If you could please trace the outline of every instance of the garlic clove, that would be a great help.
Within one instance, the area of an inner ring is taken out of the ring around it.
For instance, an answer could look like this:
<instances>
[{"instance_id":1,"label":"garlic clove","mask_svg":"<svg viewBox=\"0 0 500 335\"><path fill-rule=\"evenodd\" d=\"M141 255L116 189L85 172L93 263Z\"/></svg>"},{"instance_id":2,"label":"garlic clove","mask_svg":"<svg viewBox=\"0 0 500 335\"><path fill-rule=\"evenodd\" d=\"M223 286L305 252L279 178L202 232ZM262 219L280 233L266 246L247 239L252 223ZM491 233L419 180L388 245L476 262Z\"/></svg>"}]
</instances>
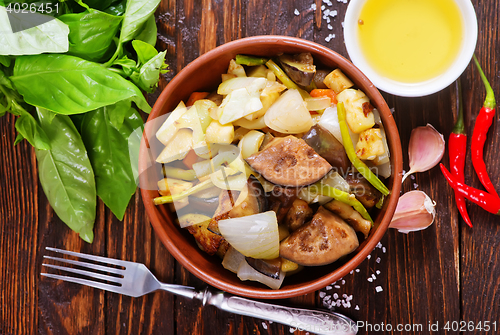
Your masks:
<instances>
[{"instance_id":1,"label":"garlic clove","mask_svg":"<svg viewBox=\"0 0 500 335\"><path fill-rule=\"evenodd\" d=\"M395 213L389 227L390 228L398 229L399 232L403 233L407 233L424 229L430 226L434 221L436 212L435 209L435 203L425 192L414 190L416 191L411 191L404 194L399 198Z\"/></svg>"},{"instance_id":2,"label":"garlic clove","mask_svg":"<svg viewBox=\"0 0 500 335\"><path fill-rule=\"evenodd\" d=\"M442 134L440 134L432 125L428 124L426 126L418 127L412 130L408 149L410 170L403 176L402 183L411 174L417 172L423 172L429 170L438 164L441 160L445 151L445 140Z\"/></svg>"}]
</instances>

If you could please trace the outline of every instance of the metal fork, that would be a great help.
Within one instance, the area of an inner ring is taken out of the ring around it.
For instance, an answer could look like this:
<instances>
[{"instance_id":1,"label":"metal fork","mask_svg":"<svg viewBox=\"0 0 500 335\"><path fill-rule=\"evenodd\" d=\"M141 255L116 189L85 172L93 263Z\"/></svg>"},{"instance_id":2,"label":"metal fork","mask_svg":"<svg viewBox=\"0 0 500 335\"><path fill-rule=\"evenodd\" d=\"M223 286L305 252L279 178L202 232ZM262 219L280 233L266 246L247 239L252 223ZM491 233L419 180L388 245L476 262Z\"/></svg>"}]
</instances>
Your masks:
<instances>
[{"instance_id":1,"label":"metal fork","mask_svg":"<svg viewBox=\"0 0 500 335\"><path fill-rule=\"evenodd\" d=\"M71 267L42 263L43 266L84 276L90 279L46 273L41 273L42 276L75 283L130 296L137 297L159 290L163 290L192 299L202 300L203 305L212 305L222 310L237 314L269 320L287 325L296 329L300 329L319 334L353 335L358 333L358 327L354 321L341 314L318 310L311 310L281 306L243 298L209 288L199 291L192 287L163 283L159 281L144 264L73 252L54 248L46 247L47 251L78 257L81 261L44 255L44 258L85 268L90 270L83 270ZM91 263L85 260L101 263L102 265Z\"/></svg>"}]
</instances>

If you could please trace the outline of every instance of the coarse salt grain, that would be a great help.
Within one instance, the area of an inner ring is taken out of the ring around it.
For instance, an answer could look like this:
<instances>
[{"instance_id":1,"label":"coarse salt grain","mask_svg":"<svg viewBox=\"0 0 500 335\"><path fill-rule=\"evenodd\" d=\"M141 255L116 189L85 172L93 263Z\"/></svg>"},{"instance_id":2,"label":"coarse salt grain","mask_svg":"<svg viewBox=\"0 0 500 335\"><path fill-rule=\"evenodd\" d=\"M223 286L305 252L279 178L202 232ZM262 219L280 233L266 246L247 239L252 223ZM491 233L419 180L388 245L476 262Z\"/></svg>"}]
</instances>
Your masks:
<instances>
[{"instance_id":1,"label":"coarse salt grain","mask_svg":"<svg viewBox=\"0 0 500 335\"><path fill-rule=\"evenodd\" d=\"M378 249L382 248L382 246L381 242L378 242L377 246L376 244L376 248L380 248Z\"/></svg>"},{"instance_id":2,"label":"coarse salt grain","mask_svg":"<svg viewBox=\"0 0 500 335\"><path fill-rule=\"evenodd\" d=\"M338 295L337 293L334 293L333 297L336 301L337 300L339 296Z\"/></svg>"},{"instance_id":3,"label":"coarse salt grain","mask_svg":"<svg viewBox=\"0 0 500 335\"><path fill-rule=\"evenodd\" d=\"M381 286L378 286L375 288L376 292L380 292L384 290L383 289Z\"/></svg>"},{"instance_id":4,"label":"coarse salt grain","mask_svg":"<svg viewBox=\"0 0 500 335\"><path fill-rule=\"evenodd\" d=\"M379 275L380 275L381 271L380 270L376 270L376 274Z\"/></svg>"},{"instance_id":5,"label":"coarse salt grain","mask_svg":"<svg viewBox=\"0 0 500 335\"><path fill-rule=\"evenodd\" d=\"M380 263L381 262L381 258L379 256L378 258L377 256L376 263Z\"/></svg>"},{"instance_id":6,"label":"coarse salt grain","mask_svg":"<svg viewBox=\"0 0 500 335\"><path fill-rule=\"evenodd\" d=\"M317 8L316 4L314 3L313 3L310 8L315 11Z\"/></svg>"},{"instance_id":7,"label":"coarse salt grain","mask_svg":"<svg viewBox=\"0 0 500 335\"><path fill-rule=\"evenodd\" d=\"M359 306L357 304L355 307L355 310L360 310Z\"/></svg>"},{"instance_id":8,"label":"coarse salt grain","mask_svg":"<svg viewBox=\"0 0 500 335\"><path fill-rule=\"evenodd\" d=\"M333 26L330 24L328 24L327 27L329 30L333 30Z\"/></svg>"},{"instance_id":9,"label":"coarse salt grain","mask_svg":"<svg viewBox=\"0 0 500 335\"><path fill-rule=\"evenodd\" d=\"M326 7L323 5L321 6L321 10L325 10Z\"/></svg>"},{"instance_id":10,"label":"coarse salt grain","mask_svg":"<svg viewBox=\"0 0 500 335\"><path fill-rule=\"evenodd\" d=\"M326 290L330 290L333 288L330 286L326 286Z\"/></svg>"},{"instance_id":11,"label":"coarse salt grain","mask_svg":"<svg viewBox=\"0 0 500 335\"><path fill-rule=\"evenodd\" d=\"M342 282L342 285L345 285L345 280L342 280L341 284Z\"/></svg>"},{"instance_id":12,"label":"coarse salt grain","mask_svg":"<svg viewBox=\"0 0 500 335\"><path fill-rule=\"evenodd\" d=\"M296 9L295 8L294 13L296 16L300 15L300 13L298 9Z\"/></svg>"},{"instance_id":13,"label":"coarse salt grain","mask_svg":"<svg viewBox=\"0 0 500 335\"><path fill-rule=\"evenodd\" d=\"M368 260L371 259L371 255L370 253L367 257Z\"/></svg>"},{"instance_id":14,"label":"coarse salt grain","mask_svg":"<svg viewBox=\"0 0 500 335\"><path fill-rule=\"evenodd\" d=\"M373 282L373 278L370 277L366 279L370 282Z\"/></svg>"},{"instance_id":15,"label":"coarse salt grain","mask_svg":"<svg viewBox=\"0 0 500 335\"><path fill-rule=\"evenodd\" d=\"M352 270L348 273L352 275L354 272L354 270Z\"/></svg>"},{"instance_id":16,"label":"coarse salt grain","mask_svg":"<svg viewBox=\"0 0 500 335\"><path fill-rule=\"evenodd\" d=\"M340 289L340 285L335 285L334 287L338 289Z\"/></svg>"},{"instance_id":17,"label":"coarse salt grain","mask_svg":"<svg viewBox=\"0 0 500 335\"><path fill-rule=\"evenodd\" d=\"M386 251L386 248L384 246L382 249L383 253L387 252Z\"/></svg>"},{"instance_id":18,"label":"coarse salt grain","mask_svg":"<svg viewBox=\"0 0 500 335\"><path fill-rule=\"evenodd\" d=\"M319 296L320 298L324 298L326 294L325 292L319 292Z\"/></svg>"},{"instance_id":19,"label":"coarse salt grain","mask_svg":"<svg viewBox=\"0 0 500 335\"><path fill-rule=\"evenodd\" d=\"M376 277L373 273L371 276L373 279L374 280L376 280Z\"/></svg>"},{"instance_id":20,"label":"coarse salt grain","mask_svg":"<svg viewBox=\"0 0 500 335\"><path fill-rule=\"evenodd\" d=\"M330 11L329 15L332 17L334 17L338 14L337 10L332 10L334 11Z\"/></svg>"},{"instance_id":21,"label":"coarse salt grain","mask_svg":"<svg viewBox=\"0 0 500 335\"><path fill-rule=\"evenodd\" d=\"M360 269L355 269L355 272L359 273L360 271Z\"/></svg>"},{"instance_id":22,"label":"coarse salt grain","mask_svg":"<svg viewBox=\"0 0 500 335\"><path fill-rule=\"evenodd\" d=\"M266 331L268 328L268 327L266 323L264 322L262 322L262 326Z\"/></svg>"}]
</instances>

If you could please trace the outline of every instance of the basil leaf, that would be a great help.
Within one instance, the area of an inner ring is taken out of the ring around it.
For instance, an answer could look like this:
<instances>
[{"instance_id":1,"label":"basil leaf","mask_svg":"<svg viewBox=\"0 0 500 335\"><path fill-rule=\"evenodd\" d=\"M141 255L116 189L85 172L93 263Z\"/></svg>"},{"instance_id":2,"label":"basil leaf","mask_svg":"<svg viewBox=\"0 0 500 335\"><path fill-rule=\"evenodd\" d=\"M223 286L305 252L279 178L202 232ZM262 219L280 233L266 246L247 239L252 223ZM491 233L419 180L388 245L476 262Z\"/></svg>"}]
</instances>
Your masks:
<instances>
[{"instance_id":1,"label":"basil leaf","mask_svg":"<svg viewBox=\"0 0 500 335\"><path fill-rule=\"evenodd\" d=\"M38 55L36 56L24 56L17 58L14 68L14 75L10 78L16 87L19 93L23 95L26 102L32 105L50 110L56 113L68 115L82 113L112 104L129 98L143 111L149 113L151 109L140 90L129 81L96 63L90 62L73 56L63 55Z\"/></svg>"},{"instance_id":2,"label":"basil leaf","mask_svg":"<svg viewBox=\"0 0 500 335\"><path fill-rule=\"evenodd\" d=\"M0 55L0 64L6 67L9 67L11 64L11 58L8 56Z\"/></svg>"},{"instance_id":3,"label":"basil leaf","mask_svg":"<svg viewBox=\"0 0 500 335\"><path fill-rule=\"evenodd\" d=\"M124 15L124 19L120 36L120 45L133 39L141 29L148 19L153 15L161 0L129 0L127 3L126 10Z\"/></svg>"},{"instance_id":4,"label":"basil leaf","mask_svg":"<svg viewBox=\"0 0 500 335\"><path fill-rule=\"evenodd\" d=\"M113 0L85 0L85 3L89 6L96 9L101 10L103 10L107 8L112 4Z\"/></svg>"},{"instance_id":5,"label":"basil leaf","mask_svg":"<svg viewBox=\"0 0 500 335\"><path fill-rule=\"evenodd\" d=\"M124 108L126 114L123 123L119 129L114 126L110 119L110 115L117 112L115 106L112 108L104 107L86 114L82 123L82 136L89 153L90 160L94 169L96 177L97 194L111 210L119 220L122 220L127 207L132 196L135 192L137 187L133 172L132 163L129 154L128 139L132 132L143 125L142 119L138 112L126 105L121 105L120 108Z\"/></svg>"},{"instance_id":6,"label":"basil leaf","mask_svg":"<svg viewBox=\"0 0 500 335\"><path fill-rule=\"evenodd\" d=\"M153 46L153 48L156 44L157 38L157 29L156 20L154 15L151 15L144 24L143 26L135 38L136 40L140 40L145 42Z\"/></svg>"},{"instance_id":7,"label":"basil leaf","mask_svg":"<svg viewBox=\"0 0 500 335\"><path fill-rule=\"evenodd\" d=\"M41 150L47 150L51 149L49 138L37 121L29 112L23 111L20 117L16 119L15 127L19 134L31 144L34 148ZM21 141L16 140L16 144Z\"/></svg>"},{"instance_id":8,"label":"basil leaf","mask_svg":"<svg viewBox=\"0 0 500 335\"><path fill-rule=\"evenodd\" d=\"M100 61L109 49L114 46L113 40L121 24L122 18L95 10L91 9L88 11L77 14L66 14L59 17L60 20L68 25L70 29L69 38L70 43L68 54L76 56L93 61Z\"/></svg>"},{"instance_id":9,"label":"basil leaf","mask_svg":"<svg viewBox=\"0 0 500 335\"><path fill-rule=\"evenodd\" d=\"M154 48L155 47L143 41L139 40L132 40L132 45L137 54L138 59L140 64L144 64L146 63L153 58L158 55L158 51Z\"/></svg>"},{"instance_id":10,"label":"basil leaf","mask_svg":"<svg viewBox=\"0 0 500 335\"><path fill-rule=\"evenodd\" d=\"M96 190L93 170L83 142L78 132L69 117L65 115L56 115L51 123L47 122L51 112L38 108L38 114L42 128L48 136L51 146L51 150L36 150L40 182L49 202L59 218L73 230L78 233L82 239L89 243L93 242L93 228L96 212Z\"/></svg>"},{"instance_id":11,"label":"basil leaf","mask_svg":"<svg viewBox=\"0 0 500 335\"><path fill-rule=\"evenodd\" d=\"M141 68L139 73L135 72L131 75L130 79L140 88L145 91L151 93L155 90L159 81L159 77L162 70L163 70L166 53L166 51L163 51L156 56L151 59L145 64Z\"/></svg>"},{"instance_id":12,"label":"basil leaf","mask_svg":"<svg viewBox=\"0 0 500 335\"><path fill-rule=\"evenodd\" d=\"M114 4L113 4L104 10L104 12L117 16L121 16L125 14L127 0L123 0L119 2Z\"/></svg>"},{"instance_id":13,"label":"basil leaf","mask_svg":"<svg viewBox=\"0 0 500 335\"><path fill-rule=\"evenodd\" d=\"M44 53L48 52L59 53L67 52L69 48L69 43L68 39L69 29L67 25L57 19L53 19L38 26L14 33L12 31L5 7L0 6L0 39L0 55L31 55Z\"/></svg>"}]
</instances>

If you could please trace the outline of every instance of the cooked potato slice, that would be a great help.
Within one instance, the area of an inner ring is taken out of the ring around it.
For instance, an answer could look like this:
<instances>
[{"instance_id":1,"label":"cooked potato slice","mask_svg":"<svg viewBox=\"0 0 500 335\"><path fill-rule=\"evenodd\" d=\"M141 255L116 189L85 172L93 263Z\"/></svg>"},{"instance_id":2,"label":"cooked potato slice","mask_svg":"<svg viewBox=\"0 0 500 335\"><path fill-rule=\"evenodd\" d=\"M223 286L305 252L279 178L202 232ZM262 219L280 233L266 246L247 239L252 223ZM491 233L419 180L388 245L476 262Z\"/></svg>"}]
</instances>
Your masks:
<instances>
[{"instance_id":1,"label":"cooked potato slice","mask_svg":"<svg viewBox=\"0 0 500 335\"><path fill-rule=\"evenodd\" d=\"M377 156L381 155L385 152L380 129L371 128L364 131L360 134L359 139L356 145L356 154L360 159L365 160L374 160Z\"/></svg>"},{"instance_id":2,"label":"cooked potato slice","mask_svg":"<svg viewBox=\"0 0 500 335\"><path fill-rule=\"evenodd\" d=\"M298 264L306 266L317 266L329 264L335 261L341 257L352 252L359 246L359 241L353 228L346 223L338 216L334 214L322 207L320 207L310 222L304 225L291 234L288 238L281 242L280 247L280 256Z\"/></svg>"},{"instance_id":3,"label":"cooked potato slice","mask_svg":"<svg viewBox=\"0 0 500 335\"><path fill-rule=\"evenodd\" d=\"M337 94L338 94L344 90L349 88L353 86L354 85L352 81L346 76L344 75L340 69L335 69L330 73L326 76L323 82L327 87L331 89Z\"/></svg>"},{"instance_id":4,"label":"cooked potato slice","mask_svg":"<svg viewBox=\"0 0 500 335\"><path fill-rule=\"evenodd\" d=\"M340 93L337 97L338 103L343 103L346 111L346 120L349 127L354 133L360 133L365 130L371 128L375 125L375 120L373 112L373 106L370 105L369 99L361 90L347 89Z\"/></svg>"}]
</instances>

